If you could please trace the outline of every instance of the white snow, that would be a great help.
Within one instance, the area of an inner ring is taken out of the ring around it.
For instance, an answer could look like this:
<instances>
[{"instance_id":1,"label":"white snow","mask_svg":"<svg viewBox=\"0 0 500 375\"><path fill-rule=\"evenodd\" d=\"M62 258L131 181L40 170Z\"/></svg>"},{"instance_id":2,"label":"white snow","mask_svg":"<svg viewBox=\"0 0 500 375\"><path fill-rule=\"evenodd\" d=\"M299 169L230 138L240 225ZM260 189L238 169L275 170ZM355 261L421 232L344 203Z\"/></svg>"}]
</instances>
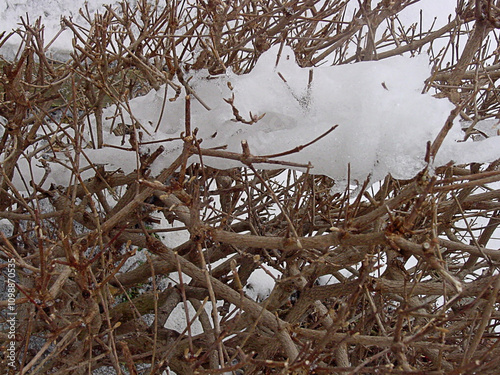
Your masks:
<instances>
[{"instance_id":1,"label":"white snow","mask_svg":"<svg viewBox=\"0 0 500 375\"><path fill-rule=\"evenodd\" d=\"M260 268L255 270L250 276L247 283L244 288L245 294L252 299L258 302L265 300L269 296L276 284L276 279L280 278L281 274L280 272L270 267L266 267L266 270ZM269 275L272 274L273 276Z\"/></svg>"},{"instance_id":2,"label":"white snow","mask_svg":"<svg viewBox=\"0 0 500 375\"><path fill-rule=\"evenodd\" d=\"M455 9L457 5L457 0L421 0L416 3L409 6L399 13L398 12L398 17L402 25L408 27L414 24L420 23L420 15L422 19L422 29L425 33L432 25L435 30L445 25L450 21L448 19L451 14L451 19L454 19Z\"/></svg>"},{"instance_id":3,"label":"white snow","mask_svg":"<svg viewBox=\"0 0 500 375\"><path fill-rule=\"evenodd\" d=\"M208 72L196 73L189 83L210 108L209 112L194 99L192 105L192 127L199 128L198 137L203 139L202 148L227 145L227 151L241 152L241 141L246 138L254 155L266 155L289 150L313 140L337 124L337 129L321 140L298 153L286 156L284 160L313 165L312 173L328 175L340 183L346 183L348 164L352 181L361 181L370 175L373 182L390 173L397 178L412 178L425 164L423 160L427 141L433 141L454 106L445 99L436 99L427 93L422 95L424 80L431 74L427 56L422 55L412 58L398 56L385 60L338 66L314 68L312 84L308 87L309 69L301 68L296 64L292 50L285 46L279 64L275 67L277 51L276 46L262 55L253 71L246 75L238 76L230 71L214 79L207 79ZM158 133L153 132L161 113L165 87L130 102L133 115L152 136L144 135L144 141L176 137L184 130L184 96L172 102L167 100ZM0 16L3 30L15 27L19 16L29 10L31 20L42 15L47 32L57 32L61 14L79 17L77 9L85 2L68 2L64 0L48 0L42 4L36 1L0 0L0 4L5 10ZM492 161L500 156L499 137L495 136L480 142L455 142L464 138L457 124L447 139L437 157L436 164L444 164L452 160L458 163ZM120 168L129 173L137 167L137 155L132 151L105 148L100 150L85 149L87 156L95 163L108 165L108 169ZM154 175L181 153L182 141L164 143L166 150L152 167ZM264 117L252 125L235 122L231 107L223 99L230 99L234 94L234 104L243 118L250 120L250 114ZM49 178L46 182L66 183L71 173L61 165L50 163L54 177ZM206 157L203 163L218 168L228 168L239 164L227 160ZM110 133L113 121L108 119L105 143L121 146L122 137ZM87 4L90 13L98 11L105 0L95 0ZM32 165L35 180L40 179L44 171L38 166ZM68 36L57 39L61 49L69 48ZM106 110L105 117L111 117L117 112L114 106ZM140 150L146 152L160 146L156 144ZM80 167L85 167L87 163L83 158ZM443 7L449 11L449 0ZM171 88L166 96L173 97ZM128 115L125 122L132 123Z\"/></svg>"},{"instance_id":4,"label":"white snow","mask_svg":"<svg viewBox=\"0 0 500 375\"><path fill-rule=\"evenodd\" d=\"M203 138L202 147L207 148L227 145L227 151L241 152L241 140L247 140L253 155L267 155L289 150L309 142L324 133L334 125L339 125L332 133L298 153L287 156L281 159L304 164L311 162L313 166L312 173L328 175L340 183L346 183L348 164L350 168L351 182L361 181L370 176L373 182L390 173L396 178L411 178L425 166L424 158L427 142L434 139L454 107L448 100L435 98L428 93L422 94L423 84L430 72L426 56L411 58L398 56L380 61L364 62L348 65L314 68L312 85L308 88L309 69L300 68L295 62L293 52L287 46L283 51L278 67L274 66L278 48L273 48L263 55L254 69L248 74L239 76L231 72L209 80L207 72L199 72L189 81L194 90L212 110L207 110L193 98L192 105L192 128L199 127L198 138ZM178 137L184 130L184 96L172 102L167 99L158 132L153 131L160 120L165 87L130 101L131 112L145 130L143 142ZM500 156L500 138L494 135L480 142L455 142L463 139L463 134L457 121L437 156L435 165L443 165L452 160L458 163L493 161ZM120 168L127 173L137 168L136 152L107 147L99 150L85 149L86 156L96 164L106 164L110 170ZM181 153L182 140L164 142L166 150L152 166L153 175L157 174ZM60 164L50 163L54 175L45 182L67 183L71 172ZM236 122L230 105L223 100L233 97L241 116L248 120L251 113L262 118L253 125ZM105 144L121 146L123 137L114 135L110 130L118 125L109 119L105 121ZM203 163L218 168L238 166L238 162L206 157ZM104 118L113 118L116 112L116 105L105 109ZM45 170L32 164L36 181ZM142 152L154 151L161 143L141 147ZM124 114L125 123L132 124L130 116ZM171 88L166 95L171 98L174 92ZM82 157L81 168L88 163ZM258 165L266 169L276 165ZM90 168L84 177L93 175Z\"/></svg>"},{"instance_id":5,"label":"white snow","mask_svg":"<svg viewBox=\"0 0 500 375\"><path fill-rule=\"evenodd\" d=\"M315 144L281 159L306 164L310 161L314 167L311 173L327 175L340 182L346 182L348 164L350 165L351 181L361 181L370 175L373 181L380 179L390 172L395 178L411 178L425 166L424 158L427 142L434 140L454 106L447 99L437 99L428 93L422 94L424 81L430 73L427 57L422 55L415 58L398 57L377 61L338 66L314 68L313 81L308 89L309 70L301 68L295 63L293 52L288 47L284 48L279 65L275 67L277 47L263 54L250 74L239 76L231 72L208 80L208 72L197 73L189 83L211 110L207 110L193 98L192 107L192 127L199 128L198 137L203 139L202 147L207 148L227 145L227 151L241 152L241 140L247 140L253 155L267 155L289 150L309 142L337 124L338 128ZM165 87L130 101L132 114L152 136L144 135L144 141L172 138L184 131L184 97L172 102L167 100L158 132L153 132L160 118ZM453 160L460 163L492 161L500 156L499 137L493 137L481 142L456 142L464 137L457 123L450 133L436 159L437 166ZM87 150L88 156L95 161L129 172L135 168L135 153L113 149ZM182 144L181 140L165 143L166 152L158 158L152 168L155 175L181 153ZM234 96L234 104L243 118L250 120L250 114L264 117L254 124L250 125L235 121L231 106L223 100ZM205 157L203 163L218 168L227 168L240 164L226 160ZM112 120L105 122L107 132L105 143L121 146L122 137L111 134ZM116 110L114 106L106 110L105 117L112 117ZM131 119L125 115L125 123L132 123ZM258 165L265 168L276 167L272 165ZM174 96L171 89L167 96Z\"/></svg>"}]
</instances>

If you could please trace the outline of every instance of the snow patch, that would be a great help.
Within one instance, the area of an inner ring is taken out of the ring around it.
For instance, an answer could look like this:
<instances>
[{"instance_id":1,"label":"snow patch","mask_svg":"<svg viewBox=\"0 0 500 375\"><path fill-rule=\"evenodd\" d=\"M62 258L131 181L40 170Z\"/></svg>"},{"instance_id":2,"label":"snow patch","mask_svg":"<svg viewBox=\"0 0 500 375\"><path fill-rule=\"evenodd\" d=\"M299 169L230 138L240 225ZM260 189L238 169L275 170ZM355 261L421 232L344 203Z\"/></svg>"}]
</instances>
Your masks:
<instances>
[{"instance_id":1,"label":"snow patch","mask_svg":"<svg viewBox=\"0 0 500 375\"><path fill-rule=\"evenodd\" d=\"M338 181L346 181L348 164L352 180L363 181L369 174L375 181L390 173L396 178L411 178L424 167L426 143L433 140L445 122L453 106L448 100L435 98L428 94L422 94L423 85L430 72L426 56L413 58L398 57L377 61L338 66L313 68L313 82L308 86L309 69L300 68L295 61L293 51L285 46L279 64L275 66L277 51L277 46L265 53L250 74L238 76L230 71L216 78L209 77L207 72L199 72L189 81L195 92L212 110L206 110L197 100L192 103L192 127L199 128L198 137L203 139L202 148L227 146L226 151L241 152L241 141L246 139L253 155L266 155L286 151L307 143L324 133L334 125L339 125L336 130L302 151L282 158L289 161L306 164L310 161L314 167L311 173L327 175ZM170 138L184 131L184 100L166 101L163 115L160 119L165 87L130 102L133 115L152 136L144 136L145 141ZM165 143L166 152L158 158L152 168L155 175L179 155L182 145L181 140ZM223 100L231 98L242 117L249 121L251 114L262 119L251 125L236 121L231 106ZM206 157L204 163L216 168L228 168L236 166L238 162ZM112 164L125 170L134 168L133 163L110 158ZM105 143L119 145L123 139L109 134ZM107 109L105 117L112 117L117 110L114 106ZM110 119L106 125L109 131L115 125ZM441 159L453 159L450 154L444 154ZM92 154L106 153L110 151L98 150ZM132 118L125 116L125 122L132 123ZM153 130L159 122L159 132ZM273 166L258 165L267 169Z\"/></svg>"}]
</instances>

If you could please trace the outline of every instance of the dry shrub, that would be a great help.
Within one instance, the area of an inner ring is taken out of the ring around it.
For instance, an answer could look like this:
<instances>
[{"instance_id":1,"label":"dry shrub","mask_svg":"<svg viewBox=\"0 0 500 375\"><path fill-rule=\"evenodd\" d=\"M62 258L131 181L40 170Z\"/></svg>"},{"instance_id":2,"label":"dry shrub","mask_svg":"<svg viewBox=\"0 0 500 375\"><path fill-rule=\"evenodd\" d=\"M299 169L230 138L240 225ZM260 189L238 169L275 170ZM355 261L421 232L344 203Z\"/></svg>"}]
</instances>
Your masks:
<instances>
[{"instance_id":1,"label":"dry shrub","mask_svg":"<svg viewBox=\"0 0 500 375\"><path fill-rule=\"evenodd\" d=\"M403 53L428 52L435 68L427 88L457 104L453 115L469 121L466 137L475 135L475 122L498 115L498 1L458 2L457 12L447 25L437 30L399 23L398 14L415 1L360 2L359 10L349 19L345 1L203 1L176 0L163 8L143 2L109 7L80 26L65 18L63 25L74 33L74 49L66 61L50 57L40 22L24 23L17 32L23 41L14 60L1 60L0 114L4 119L1 141L0 213L3 223L0 254L4 271L10 258L16 263L16 370L10 368L4 355L2 367L16 374L82 374L112 366L116 373L159 373L168 368L179 374L228 373L352 374L365 373L436 374L497 373L499 364L498 329L499 253L492 244L499 223L500 191L491 184L499 180L498 163L440 167L434 175L425 170L407 182L387 177L376 185L367 182L356 190L332 193L332 179L288 170L260 171L252 163L262 160L244 151L236 156L219 149L217 157L238 157L246 166L216 171L201 164L186 165L189 155L214 153L201 148L187 118L183 152L156 177L147 170L162 150L150 155L140 154L136 139L129 141L142 166L129 175L91 164L93 177L84 181L79 166L87 148L103 148L103 107L119 103L126 112L128 100L166 83L175 89L177 101L197 94L188 86L191 73L206 68L214 76L230 68L239 73L249 72L262 53L275 44L292 46L302 67L380 59ZM257 269L281 272L270 294L255 301L247 296L250 275ZM181 333L164 327L175 306L194 307L187 319L201 322L202 333L194 333L190 323ZM69 184L41 187L52 171L46 160L62 163L73 173ZM163 240L186 228L191 237L173 249ZM139 251L148 253L142 265L123 267ZM34 179L29 165L43 164L46 176ZM171 229L158 225L160 216L183 226ZM436 153L442 138L429 145L429 157ZM443 50L433 50L437 38L447 41ZM7 347L9 340L4 332L0 337ZM13 35L2 35L1 46ZM91 137L83 137L92 122ZM136 133L121 129L126 138Z\"/></svg>"}]
</instances>

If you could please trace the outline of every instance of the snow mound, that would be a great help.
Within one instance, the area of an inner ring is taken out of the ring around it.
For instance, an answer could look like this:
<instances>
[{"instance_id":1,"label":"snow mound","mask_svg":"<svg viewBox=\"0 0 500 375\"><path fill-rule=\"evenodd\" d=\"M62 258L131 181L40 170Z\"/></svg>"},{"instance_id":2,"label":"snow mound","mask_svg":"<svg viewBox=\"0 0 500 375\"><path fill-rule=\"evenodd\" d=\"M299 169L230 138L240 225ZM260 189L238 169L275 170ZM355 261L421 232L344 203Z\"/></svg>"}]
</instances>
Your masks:
<instances>
[{"instance_id":1,"label":"snow mound","mask_svg":"<svg viewBox=\"0 0 500 375\"><path fill-rule=\"evenodd\" d=\"M293 52L288 46L284 48L276 65L277 46L262 55L254 69L249 74L238 75L230 71L218 77L210 77L207 71L196 72L189 80L190 86L211 110L206 109L198 100L192 99L191 126L199 129L196 137L203 139L202 148L225 147L226 151L241 152L241 141L246 139L253 155L259 156L280 153L308 143L337 125L335 130L301 151L281 158L287 161L313 165L311 173L326 175L336 180L340 189L347 183L360 183L368 177L375 182L389 174L398 179L412 178L423 168L427 142L434 140L454 107L448 100L435 98L428 93L422 94L424 82L430 73L427 57L422 55L413 58L399 57L347 65L311 68L301 68L296 64ZM163 144L165 152L159 156L151 167L153 176L168 166L182 152L182 142L179 137L185 128L185 93L175 100L173 89L163 86L159 91L152 90L147 95L131 100L128 106L110 106L104 110L104 144L130 148L126 135L115 135L120 122L128 126L134 123L143 136L140 152L149 153ZM460 164L475 162L489 162L500 158L500 140L496 127L485 140L461 142L464 136L457 121L442 146L435 160L435 165L443 165L451 161ZM102 149L84 149L85 157L80 159L80 170L90 163L104 165L109 170L121 169L126 173L134 171L139 164L136 152L107 146ZM29 163L21 158L18 163L22 171L30 169L35 183L39 182L49 166L51 173L42 185L46 187L51 183L66 185L71 182L72 172L63 165L49 159L44 162ZM205 156L202 162L215 168L223 169L242 165L236 161ZM257 120L250 124L237 120L234 107L245 121ZM88 167L82 178L90 177L95 173ZM258 168L277 168L272 164L260 164ZM20 178L15 176L14 183L22 189ZM477 128L493 125L478 123ZM191 161L196 163L200 158L192 156ZM179 138L173 141L160 141L170 138ZM87 140L91 140L91 133L87 132ZM349 168L351 178L347 182ZM234 108L227 101L232 100ZM65 158L63 154L55 157Z\"/></svg>"},{"instance_id":2,"label":"snow mound","mask_svg":"<svg viewBox=\"0 0 500 375\"><path fill-rule=\"evenodd\" d=\"M241 140L247 140L253 155L268 155L290 150L309 142L338 125L335 130L319 141L301 151L281 158L291 162L313 165L312 173L328 175L342 185L346 183L349 167L351 182L361 181L370 176L373 182L390 173L396 178L411 178L425 166L424 158L427 142L434 139L445 122L453 106L449 101L432 97L429 93L422 94L424 81L430 74L427 56L403 57L338 66L325 66L312 69L312 82L310 69L301 68L296 64L293 51L285 46L276 66L277 46L261 56L255 68L248 74L239 76L228 70L226 74L213 78L205 70L194 74L188 82L196 93L211 109L207 109L194 99L192 103L192 127L199 128L198 137L203 139L202 148L227 146L226 151L241 152ZM173 89L163 86L160 90L151 92L129 102L134 121L125 112L121 120L117 120L118 109L115 105L105 110L106 125L105 143L122 147L123 137L112 133L120 121L130 125L137 119L144 134L143 142L179 137L184 128L184 94L174 101L164 99L174 97ZM102 4L118 2L109 0L76 1L48 0L42 3L35 0L0 0L0 29L9 31L18 27L19 17L29 10L30 23L41 16L47 42L61 30L60 20L62 16L71 17L77 22L84 20L78 9L84 6L89 15L104 11ZM449 134L436 158L436 166L449 163L489 162L500 157L500 139L496 130L489 138L475 142L457 142L464 138L458 123ZM103 149L85 149L88 159L82 158L80 168L85 168L89 161L129 173L138 167L136 152L107 147ZM182 140L162 142L166 150L152 166L153 175L158 173L178 156L182 148ZM62 165L48 161L52 171L44 186L52 182L64 185L70 181L71 172ZM71 45L71 32L67 30L55 40L50 50L65 52ZM216 168L228 168L240 165L235 161L205 157L204 163ZM235 120L235 114L227 99L234 99L233 104L242 118L248 121L253 117L260 120L250 125ZM41 179L45 171L40 164L31 166L35 180ZM21 39L10 38L10 46L2 47L2 53L17 47ZM151 152L162 143L156 143L141 147L141 152ZM27 170L29 162L20 159L20 167ZM263 168L275 168L275 165L257 165ZM93 172L89 168L84 177L90 177Z\"/></svg>"},{"instance_id":3,"label":"snow mound","mask_svg":"<svg viewBox=\"0 0 500 375\"><path fill-rule=\"evenodd\" d=\"M202 148L227 146L226 151L241 152L241 140L247 140L253 155L267 155L286 151L307 143L324 133L334 125L339 126L324 138L299 152L282 158L288 161L313 165L312 173L326 175L340 182L346 181L349 164L351 181L361 181L370 176L375 181L390 173L396 178L411 178L425 166L426 142L434 140L454 106L447 100L435 98L428 93L422 94L424 82L430 73L427 56L413 58L396 57L380 61L364 62L348 65L313 68L312 81L309 85L309 69L298 67L291 48L285 47L276 67L277 46L262 55L254 69L248 74L239 76L231 72L215 78L199 71L189 82L196 93L211 109L207 110L197 100L192 103L192 127L199 128L198 137L203 139ZM165 92L163 88L131 101L130 107L134 117L152 136L145 136L143 141L148 141L176 137L184 130L184 99L166 100L161 117ZM480 148L486 144L457 143L463 136L458 125L453 128L436 160L441 165L453 160L463 162L488 161L496 157L490 150L499 142L497 137L491 139L481 156L470 150ZM111 165L130 171L135 168L135 157L132 153L112 159L108 157L109 150L93 150L91 155L103 163L107 158ZM153 174L157 173L179 155L183 144L181 140L165 143L166 152L153 164ZM218 168L228 168L239 164L228 160L205 157L203 163ZM261 119L250 125L236 120L231 106L223 99L232 99L241 117L248 121L252 116ZM109 133L105 143L120 145L122 138ZM116 107L109 107L104 117L111 118L116 114ZM117 124L109 119L106 124L108 131ZM125 123L132 124L132 118L125 116ZM166 92L169 98L173 96L173 89ZM258 165L265 168L274 166Z\"/></svg>"}]
</instances>

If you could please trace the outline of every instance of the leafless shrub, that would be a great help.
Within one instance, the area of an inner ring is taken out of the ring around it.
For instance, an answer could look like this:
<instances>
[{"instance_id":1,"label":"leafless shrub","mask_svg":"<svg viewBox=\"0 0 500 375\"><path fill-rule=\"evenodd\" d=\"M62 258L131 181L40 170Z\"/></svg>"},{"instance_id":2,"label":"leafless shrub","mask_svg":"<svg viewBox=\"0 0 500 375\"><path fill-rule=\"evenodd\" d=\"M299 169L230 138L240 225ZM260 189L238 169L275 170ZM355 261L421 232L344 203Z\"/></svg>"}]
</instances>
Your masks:
<instances>
[{"instance_id":1,"label":"leafless shrub","mask_svg":"<svg viewBox=\"0 0 500 375\"><path fill-rule=\"evenodd\" d=\"M74 49L68 62L51 60L40 21L19 28L23 41L14 61L1 60L0 115L5 119L0 145L0 218L8 221L11 232L0 231L2 267L14 258L17 271L17 368L12 374L83 374L110 365L118 373L160 373L168 367L179 374L259 373L322 374L395 373L402 374L495 374L499 365L498 328L499 252L490 246L499 225L500 191L490 184L499 180L498 163L440 167L433 176L425 170L407 182L388 177L373 186L368 181L356 192L331 193L334 181L326 177L294 172L281 163L276 171L257 171L253 163L270 161L251 154L246 147L241 154L201 148L187 116L183 150L176 161L154 177L147 169L164 149L145 155L137 147L138 122L130 129L117 121L115 132L127 138L141 166L129 175L90 164L93 177L84 181L80 166L87 148L103 148L103 107L116 103L125 114L130 99L166 84L173 89L172 101L195 95L188 82L191 72L204 68L215 75L229 68L242 74L250 71L261 54L275 44L292 46L302 67L388 58L396 54L428 51L436 69L426 84L436 95L449 97L458 106L453 115L470 121L466 136L473 135L476 121L498 116L498 49L499 3L492 1L458 2L456 15L441 29L422 30L419 25L400 25L397 14L416 1L362 1L352 18L347 17L345 1L205 1L171 1L163 8L141 1L134 7L126 3L88 18L85 26L62 20L74 34ZM250 275L257 269L280 271L270 295L255 301L247 296ZM186 163L189 155L210 155L241 160L246 166L223 171ZM189 323L181 333L164 326L177 305L194 307L195 315L186 312L189 322L200 321L204 332L195 335ZM69 182L44 188L43 183L52 173L46 160L60 162L73 173ZM184 228L190 232L189 240L172 249L161 240ZM123 266L141 249L148 249L145 262L129 270ZM183 225L178 229L158 228L158 214ZM429 157L434 156L448 128L444 125L443 132L429 148ZM37 162L45 167L44 177L27 174ZM433 48L438 37L448 43L441 51ZM179 281L167 283L172 272ZM0 46L13 36L3 35Z\"/></svg>"}]
</instances>

